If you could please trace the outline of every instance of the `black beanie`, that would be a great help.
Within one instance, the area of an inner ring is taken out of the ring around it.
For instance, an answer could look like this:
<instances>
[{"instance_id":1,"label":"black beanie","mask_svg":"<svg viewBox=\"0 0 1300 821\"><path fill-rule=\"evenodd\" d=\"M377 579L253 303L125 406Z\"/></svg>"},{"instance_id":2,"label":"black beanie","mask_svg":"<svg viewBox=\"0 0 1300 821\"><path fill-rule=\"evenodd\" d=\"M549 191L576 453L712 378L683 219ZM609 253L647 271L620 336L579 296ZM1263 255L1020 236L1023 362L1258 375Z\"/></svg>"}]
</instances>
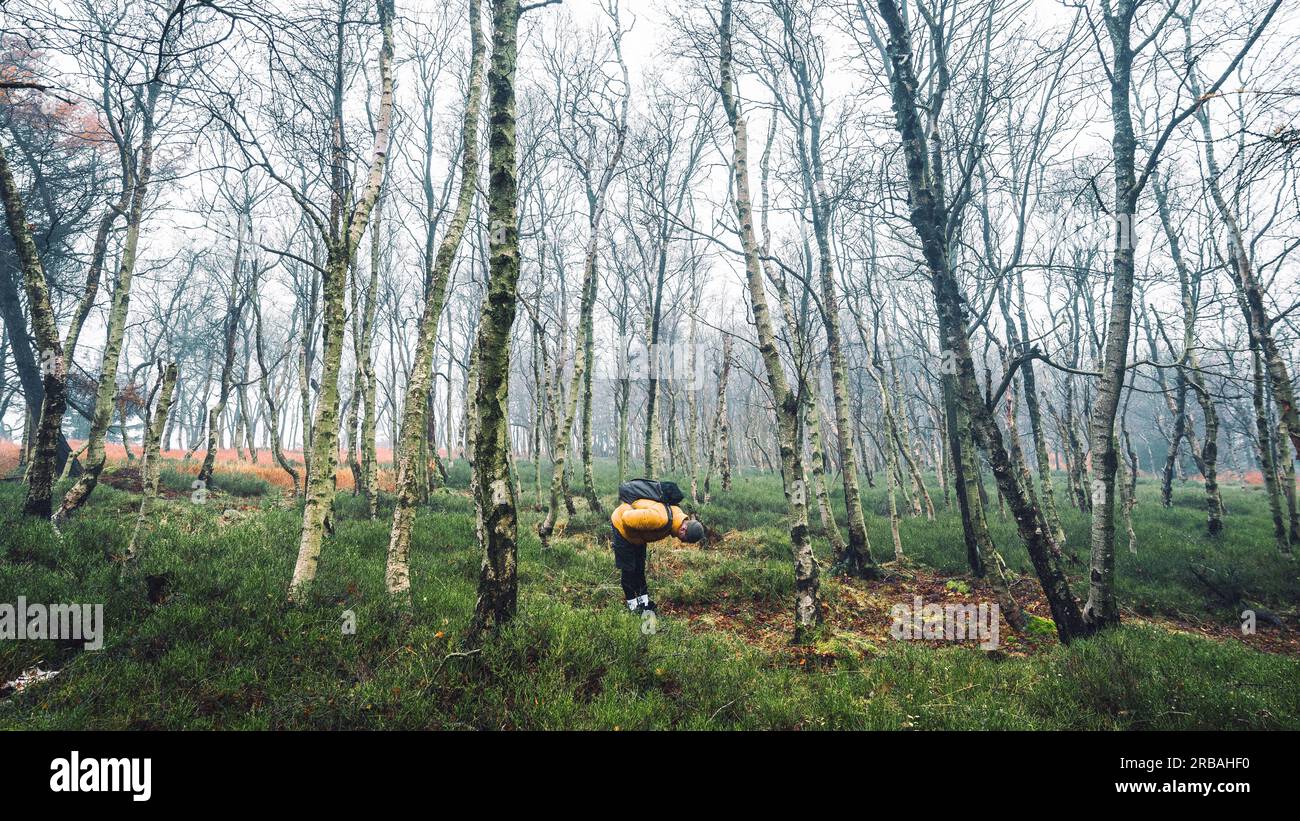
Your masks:
<instances>
[{"instance_id":1,"label":"black beanie","mask_svg":"<svg viewBox=\"0 0 1300 821\"><path fill-rule=\"evenodd\" d=\"M705 527L697 520L689 520L686 525L686 534L683 541L689 543L696 543L701 541L705 536Z\"/></svg>"}]
</instances>

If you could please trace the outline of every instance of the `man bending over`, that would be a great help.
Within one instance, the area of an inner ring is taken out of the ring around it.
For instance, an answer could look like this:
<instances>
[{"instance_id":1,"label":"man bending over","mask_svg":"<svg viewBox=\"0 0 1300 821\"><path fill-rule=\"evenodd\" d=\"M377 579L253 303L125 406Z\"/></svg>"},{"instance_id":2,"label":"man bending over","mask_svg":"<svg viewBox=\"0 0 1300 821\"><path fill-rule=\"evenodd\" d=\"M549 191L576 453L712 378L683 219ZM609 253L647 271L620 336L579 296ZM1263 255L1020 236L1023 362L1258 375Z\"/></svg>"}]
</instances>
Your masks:
<instances>
[{"instance_id":1,"label":"man bending over","mask_svg":"<svg viewBox=\"0 0 1300 821\"><path fill-rule=\"evenodd\" d=\"M646 574L647 544L673 536L685 543L698 543L706 534L703 525L697 520L689 518L681 508L667 501L661 501L664 496L661 492L658 498L635 498L628 501L625 489L635 489L646 480L635 480L620 487L620 505L612 512L613 546L616 567L621 571L621 583L629 611L640 614L656 611L656 604L649 598ZM652 482L646 485L659 485Z\"/></svg>"}]
</instances>

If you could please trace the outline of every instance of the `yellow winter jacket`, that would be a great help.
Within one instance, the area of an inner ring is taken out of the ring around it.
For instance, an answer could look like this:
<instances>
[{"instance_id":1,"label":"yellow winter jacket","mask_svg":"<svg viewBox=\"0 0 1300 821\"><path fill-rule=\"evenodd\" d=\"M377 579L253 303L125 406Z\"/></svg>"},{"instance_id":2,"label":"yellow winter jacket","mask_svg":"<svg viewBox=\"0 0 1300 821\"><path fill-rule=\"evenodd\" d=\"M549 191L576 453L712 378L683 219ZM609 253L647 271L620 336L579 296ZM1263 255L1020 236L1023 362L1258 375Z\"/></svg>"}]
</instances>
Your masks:
<instances>
[{"instance_id":1,"label":"yellow winter jacket","mask_svg":"<svg viewBox=\"0 0 1300 821\"><path fill-rule=\"evenodd\" d=\"M621 504L612 513L611 520L614 527L623 538L635 544L646 544L663 539L675 534L687 520L686 514L677 506L671 506L672 520L670 525L668 519L668 512L663 502L649 499L640 499L630 504Z\"/></svg>"}]
</instances>

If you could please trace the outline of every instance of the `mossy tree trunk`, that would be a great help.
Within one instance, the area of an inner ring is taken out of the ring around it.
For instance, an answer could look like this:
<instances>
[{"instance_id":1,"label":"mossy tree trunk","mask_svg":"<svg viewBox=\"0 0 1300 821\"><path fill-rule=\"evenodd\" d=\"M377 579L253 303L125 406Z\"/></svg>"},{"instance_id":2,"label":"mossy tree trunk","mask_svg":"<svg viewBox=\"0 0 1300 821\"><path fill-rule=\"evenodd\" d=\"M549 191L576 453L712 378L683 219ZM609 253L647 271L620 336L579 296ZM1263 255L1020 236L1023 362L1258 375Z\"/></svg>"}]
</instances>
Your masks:
<instances>
[{"instance_id":1,"label":"mossy tree trunk","mask_svg":"<svg viewBox=\"0 0 1300 821\"><path fill-rule=\"evenodd\" d=\"M748 165L747 124L735 86L732 50L732 0L722 0L720 27L720 95L731 131L733 154L732 163L733 191L739 235L745 259L746 278L760 351L775 404L778 444L785 493L789 509L791 549L795 580L794 643L806 643L814 640L824 620L820 589L820 571L812 549L808 531L807 488L799 452L800 400L790 389L778 349L760 265L758 245L755 237Z\"/></svg>"},{"instance_id":2,"label":"mossy tree trunk","mask_svg":"<svg viewBox=\"0 0 1300 821\"><path fill-rule=\"evenodd\" d=\"M326 524L333 508L339 427L339 378L346 320L345 307L348 271L378 198L386 166L393 105L393 0L377 0L376 4L382 37L379 59L381 99L374 130L374 142L369 172L361 198L352 209L347 204L351 194L344 168L343 145L343 45L346 23L341 8L336 29L336 55L332 125L335 153L332 163L330 225L319 227L328 229L327 258L322 276L323 318L322 368L317 406L312 426L311 456L298 555L289 588L289 600L300 600L307 586L315 579Z\"/></svg>"},{"instance_id":3,"label":"mossy tree trunk","mask_svg":"<svg viewBox=\"0 0 1300 821\"><path fill-rule=\"evenodd\" d=\"M354 336L354 343L357 373L356 387L361 395L359 482L357 483L365 499L368 516L372 519L376 518L378 501L376 449L377 375L372 359L372 338L375 332L375 320L382 252L380 230L383 199L382 187L380 197L377 201L371 228L370 274L365 291L361 298L362 307L359 326L354 323L354 329L359 331L359 336ZM354 403L358 401L354 390Z\"/></svg>"},{"instance_id":4,"label":"mossy tree trunk","mask_svg":"<svg viewBox=\"0 0 1300 821\"><path fill-rule=\"evenodd\" d=\"M435 255L430 257L435 218L435 206L431 187L426 190L426 227L428 234L425 263L428 287L404 402L400 437L396 450L395 504L386 563L386 589L405 606L410 605L409 553L415 510L419 497L416 473L422 462L421 447L429 401L434 350L452 268L464 235L476 191L479 169L477 130L481 105L485 48L477 0L470 0L468 20L471 40L470 69L463 113L461 143L461 180L454 214ZM428 447L436 451L437 441L430 441Z\"/></svg>"},{"instance_id":5,"label":"mossy tree trunk","mask_svg":"<svg viewBox=\"0 0 1300 821\"><path fill-rule=\"evenodd\" d=\"M1121 618L1115 591L1115 537L1116 479L1119 463L1114 425L1124 385L1131 327L1135 263L1133 217L1138 191L1135 165L1136 143L1131 114L1131 81L1134 53L1131 43L1131 30L1136 7L1135 0L1118 0L1113 10L1107 10L1104 20L1112 51L1108 69L1110 76L1110 109L1113 121L1111 145L1114 180L1113 198L1114 218L1110 284L1110 303L1100 375L1092 392L1093 404L1088 430L1092 465L1089 592L1083 615L1093 629L1117 624Z\"/></svg>"},{"instance_id":6,"label":"mossy tree trunk","mask_svg":"<svg viewBox=\"0 0 1300 821\"><path fill-rule=\"evenodd\" d=\"M178 366L174 361L164 366L159 362L160 372L159 398L151 419L147 419L144 434L141 473L143 495L134 528L126 552L126 559L136 558L139 534L147 518L158 493L161 469L160 460L160 444L165 427L169 418L173 395L178 376Z\"/></svg>"},{"instance_id":7,"label":"mossy tree trunk","mask_svg":"<svg viewBox=\"0 0 1300 821\"><path fill-rule=\"evenodd\" d=\"M66 401L67 367L42 263L30 227L23 202L5 152L0 145L0 189L8 228L15 244L25 286L35 339L40 351L43 395L39 420L33 427L29 408L28 437L23 451L30 454L26 475L27 487L23 510L26 515L47 518L51 515L53 486L56 476L56 459Z\"/></svg>"},{"instance_id":8,"label":"mossy tree trunk","mask_svg":"<svg viewBox=\"0 0 1300 821\"><path fill-rule=\"evenodd\" d=\"M57 525L87 501L95 488L105 463L104 439L111 422L115 406L116 378L129 307L130 295L153 160L156 104L162 87L162 78L156 77L147 86L140 112L142 119L140 146L133 161L124 161L124 170L131 182L131 202L119 267L111 301L95 406L89 432L86 453L86 469L66 494L52 518Z\"/></svg>"},{"instance_id":9,"label":"mossy tree trunk","mask_svg":"<svg viewBox=\"0 0 1300 821\"><path fill-rule=\"evenodd\" d=\"M582 451L584 495L590 510L598 515L603 515L604 511L595 485L593 448L594 442L593 411L593 375L594 369L591 365L594 359L594 318L588 315L587 328L584 334L585 360L588 364L584 371L582 390ZM598 286L598 281L594 277L591 284L593 304L595 300L595 290Z\"/></svg>"},{"instance_id":10,"label":"mossy tree trunk","mask_svg":"<svg viewBox=\"0 0 1300 821\"><path fill-rule=\"evenodd\" d=\"M475 608L469 632L474 641L486 630L498 628L512 620L516 613L518 588L517 569L518 537L517 503L510 474L509 391L512 328L517 310L517 286L520 268L518 237L518 193L515 107L519 0L492 0L493 29L491 62L488 70L489 134L488 219L492 242L489 252L489 278L478 325L474 369L473 484L479 539L483 552Z\"/></svg>"},{"instance_id":11,"label":"mossy tree trunk","mask_svg":"<svg viewBox=\"0 0 1300 821\"><path fill-rule=\"evenodd\" d=\"M980 393L972 357L964 308L965 299L949 263L944 231L949 217L939 163L930 162L930 149L917 109L916 90L919 86L913 70L910 32L893 0L879 0L878 7L889 31L887 51L891 64L890 81L896 125L904 152L911 207L909 218L919 237L934 293L941 344L953 365L956 397L971 416L972 433L988 455L1000 492L1005 496L1050 606L1060 640L1066 643L1088 632L1060 563L1060 552L1049 531L1042 526L1042 515L1030 492L1025 489L1007 451L996 418Z\"/></svg>"}]
</instances>

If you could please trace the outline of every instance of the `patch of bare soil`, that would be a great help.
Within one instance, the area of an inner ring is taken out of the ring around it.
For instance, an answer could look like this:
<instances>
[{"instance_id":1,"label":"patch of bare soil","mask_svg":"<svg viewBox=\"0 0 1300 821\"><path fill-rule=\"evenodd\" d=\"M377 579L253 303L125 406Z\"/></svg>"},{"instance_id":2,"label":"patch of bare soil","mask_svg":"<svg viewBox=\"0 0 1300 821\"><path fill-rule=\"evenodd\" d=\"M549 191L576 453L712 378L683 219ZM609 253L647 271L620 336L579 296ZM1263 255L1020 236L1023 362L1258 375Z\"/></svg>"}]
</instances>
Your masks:
<instances>
[{"instance_id":1,"label":"patch of bare soil","mask_svg":"<svg viewBox=\"0 0 1300 821\"><path fill-rule=\"evenodd\" d=\"M134 465L126 465L103 471L100 478L104 483L117 489L133 493L142 493L142 478L140 468Z\"/></svg>"},{"instance_id":2,"label":"patch of bare soil","mask_svg":"<svg viewBox=\"0 0 1300 821\"><path fill-rule=\"evenodd\" d=\"M112 471L106 470L101 476L102 482L117 489L132 493L138 494L143 492L143 478L140 469L136 464L113 467ZM173 499L189 495L189 491L183 492L174 490L160 483L157 494L159 498Z\"/></svg>"},{"instance_id":3,"label":"patch of bare soil","mask_svg":"<svg viewBox=\"0 0 1300 821\"><path fill-rule=\"evenodd\" d=\"M924 604L977 605L996 601L990 586L982 580L944 576L926 567L890 567L890 578L880 581L839 579L835 585L825 584L824 617L838 639L813 650L790 646L792 612L788 604L764 600L729 600L683 605L667 601L660 605L664 615L684 618L693 630L733 633L745 643L778 654L793 656L799 663L832 661L839 650L870 653L897 639L891 635L893 607L902 604L913 607L918 596ZM1000 616L998 653L1005 656L1022 656L1036 653L1057 644L1051 631L1016 634ZM1026 611L1046 619L1050 614L1044 600L1031 596L1030 585L1018 585L1017 597ZM978 636L962 640L915 640L919 643L936 648L957 645L985 653ZM656 570L673 568L672 558L660 555Z\"/></svg>"},{"instance_id":4,"label":"patch of bare soil","mask_svg":"<svg viewBox=\"0 0 1300 821\"><path fill-rule=\"evenodd\" d=\"M895 640L891 634L893 606L903 604L913 607L918 596L924 604L978 605L997 601L989 581L965 576L947 576L921 565L889 566L890 578L880 581L841 578L825 586L824 617L837 636L850 638L849 647L878 649ZM809 658L809 650L789 646L793 615L789 603L764 600L733 600L724 596L721 600L681 605L667 600L660 605L662 614L685 619L693 630L732 633L748 644L775 653L792 654L803 663ZM1283 616L1276 623L1259 619L1254 634L1243 634L1239 624L1142 616L1126 611L1124 619L1222 641L1239 641L1259 651L1300 657L1300 631ZM1038 622L1022 633L1016 633L1000 615L998 656L1028 656L1051 649L1059 643L1051 621ZM1013 594L1025 612L1043 620L1051 620L1050 608L1034 578L1023 575L1012 583ZM678 574L684 571L683 548L660 550L655 557L655 574ZM986 653L978 637L961 640L913 640L931 647L959 646ZM747 547L745 534L732 531L713 544L722 549L743 549Z\"/></svg>"},{"instance_id":5,"label":"patch of bare soil","mask_svg":"<svg viewBox=\"0 0 1300 821\"><path fill-rule=\"evenodd\" d=\"M975 605L997 601L988 579L946 575L920 564L887 565L888 579L877 581L839 578L830 583L823 577L824 617L839 642L825 642L816 649L790 646L793 615L790 602L733 597L724 592L713 601L686 604L659 600L660 615L684 620L692 631L730 633L751 646L794 659L798 664L833 661L838 648L869 652L895 640L891 634L893 607L901 603L914 608L917 596L924 604ZM987 651L978 636L962 640L911 640L933 648L958 646L999 657L1027 656L1047 651L1058 644L1049 606L1033 576L1023 576L1012 582L1012 592L1024 611L1040 619L1022 634L1013 631L1003 615L999 617L999 647ZM1300 657L1300 631L1283 616L1279 625L1259 619L1255 634L1243 635L1239 624L1152 617L1124 611L1125 620L1135 623L1148 623L1176 632L1190 633L1215 640L1237 640L1259 651ZM651 546L652 586L665 579L679 577L687 571L690 557L700 549L668 540ZM730 531L707 541L706 552L745 553L756 545L756 537L742 531ZM590 549L608 549L593 533L583 540Z\"/></svg>"}]
</instances>

